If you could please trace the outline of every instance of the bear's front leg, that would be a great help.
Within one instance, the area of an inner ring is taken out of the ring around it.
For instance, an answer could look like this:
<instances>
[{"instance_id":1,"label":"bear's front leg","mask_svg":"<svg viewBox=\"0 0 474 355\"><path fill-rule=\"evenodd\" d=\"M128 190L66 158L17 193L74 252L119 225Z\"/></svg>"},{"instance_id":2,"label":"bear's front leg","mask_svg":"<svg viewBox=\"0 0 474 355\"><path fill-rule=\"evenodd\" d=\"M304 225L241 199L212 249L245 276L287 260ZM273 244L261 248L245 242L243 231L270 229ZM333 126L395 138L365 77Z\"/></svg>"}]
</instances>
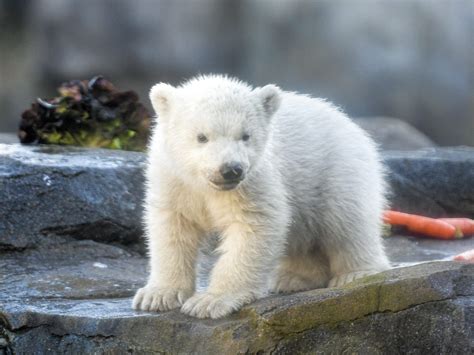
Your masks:
<instances>
[{"instance_id":1,"label":"bear's front leg","mask_svg":"<svg viewBox=\"0 0 474 355\"><path fill-rule=\"evenodd\" d=\"M149 249L151 272L147 285L137 291L133 301L133 308L138 310L151 311L165 311L180 307L195 291L195 265L199 243L200 231L188 220L176 213L163 210L147 211L147 230L149 242Z\"/></svg>"},{"instance_id":2,"label":"bear's front leg","mask_svg":"<svg viewBox=\"0 0 474 355\"><path fill-rule=\"evenodd\" d=\"M285 233L283 229L279 232L262 230L260 227L255 230L244 223L236 223L227 228L222 237L222 243L218 249L221 255L211 274L210 283L206 292L196 294L185 302L182 308L183 313L200 318L219 318L227 315L239 309L244 305L251 302L261 296L267 288L267 281L268 275L274 267L277 259L280 255L283 248Z\"/></svg>"}]
</instances>

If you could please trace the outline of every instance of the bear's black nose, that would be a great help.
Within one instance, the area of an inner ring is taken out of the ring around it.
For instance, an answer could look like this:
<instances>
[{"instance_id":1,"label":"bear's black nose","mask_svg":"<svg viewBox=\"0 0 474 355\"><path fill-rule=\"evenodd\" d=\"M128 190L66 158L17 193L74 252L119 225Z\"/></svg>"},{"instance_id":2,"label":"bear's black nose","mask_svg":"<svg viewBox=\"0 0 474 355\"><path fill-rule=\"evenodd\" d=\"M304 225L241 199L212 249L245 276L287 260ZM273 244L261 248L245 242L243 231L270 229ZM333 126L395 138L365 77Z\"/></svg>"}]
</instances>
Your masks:
<instances>
[{"instance_id":1,"label":"bear's black nose","mask_svg":"<svg viewBox=\"0 0 474 355\"><path fill-rule=\"evenodd\" d=\"M238 163L233 162L231 163L222 165L219 171L220 171L221 174L225 181L231 181L240 180L242 177L243 173L243 169L242 165Z\"/></svg>"}]
</instances>

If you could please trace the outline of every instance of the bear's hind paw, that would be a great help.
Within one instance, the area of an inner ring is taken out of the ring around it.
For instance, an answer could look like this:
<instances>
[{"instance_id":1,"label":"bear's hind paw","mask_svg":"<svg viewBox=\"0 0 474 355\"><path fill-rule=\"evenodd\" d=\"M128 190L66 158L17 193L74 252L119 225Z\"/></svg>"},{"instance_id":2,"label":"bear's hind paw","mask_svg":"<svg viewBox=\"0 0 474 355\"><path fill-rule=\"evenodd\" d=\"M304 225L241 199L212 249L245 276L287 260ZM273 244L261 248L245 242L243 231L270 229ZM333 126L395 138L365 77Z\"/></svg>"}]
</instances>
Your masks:
<instances>
[{"instance_id":1,"label":"bear's hind paw","mask_svg":"<svg viewBox=\"0 0 474 355\"><path fill-rule=\"evenodd\" d=\"M286 293L302 291L316 288L321 287L318 282L314 282L310 280L305 279L297 275L291 274L286 275L280 275L271 288L271 291L275 293Z\"/></svg>"}]
</instances>

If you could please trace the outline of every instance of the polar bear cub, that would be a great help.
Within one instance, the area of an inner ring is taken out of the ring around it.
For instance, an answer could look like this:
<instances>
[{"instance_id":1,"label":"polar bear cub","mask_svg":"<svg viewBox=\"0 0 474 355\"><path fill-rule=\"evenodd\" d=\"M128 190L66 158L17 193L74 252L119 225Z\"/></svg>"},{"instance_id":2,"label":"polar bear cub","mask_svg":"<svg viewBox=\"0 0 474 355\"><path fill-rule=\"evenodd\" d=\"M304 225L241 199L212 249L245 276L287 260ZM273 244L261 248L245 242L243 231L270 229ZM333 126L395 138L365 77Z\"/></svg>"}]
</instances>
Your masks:
<instances>
[{"instance_id":1,"label":"polar bear cub","mask_svg":"<svg viewBox=\"0 0 474 355\"><path fill-rule=\"evenodd\" d=\"M276 292L290 292L317 288L341 286L359 277L388 269L389 265L380 240L381 213L385 203L383 171L373 140L343 113L326 101L283 91L273 85L254 88L238 80L223 76L199 76L176 88L163 83L151 87L150 98L159 122L153 130L146 173L145 223L151 270L147 285L138 291L133 302L134 309L150 311L165 311L180 307L183 313L201 318L217 318L225 316L272 290ZM198 251L215 232L219 234L218 259L211 271L209 284L205 292L195 292Z\"/></svg>"}]
</instances>

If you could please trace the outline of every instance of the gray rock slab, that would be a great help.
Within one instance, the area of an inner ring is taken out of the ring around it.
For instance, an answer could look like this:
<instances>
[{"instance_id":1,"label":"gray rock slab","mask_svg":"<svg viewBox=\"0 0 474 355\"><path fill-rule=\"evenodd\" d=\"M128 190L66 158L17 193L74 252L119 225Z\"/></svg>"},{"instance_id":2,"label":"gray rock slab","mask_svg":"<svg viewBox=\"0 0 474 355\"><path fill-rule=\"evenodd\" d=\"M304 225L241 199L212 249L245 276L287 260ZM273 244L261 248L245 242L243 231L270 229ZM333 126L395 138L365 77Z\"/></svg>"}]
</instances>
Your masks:
<instances>
[{"instance_id":1,"label":"gray rock slab","mask_svg":"<svg viewBox=\"0 0 474 355\"><path fill-rule=\"evenodd\" d=\"M0 254L0 280L3 301L46 299L86 299L127 297L133 295L137 288L145 283L146 271L146 259L135 252L112 245L103 244L88 240L79 241L71 240L63 240L53 244L42 245L38 247L20 252L16 251Z\"/></svg>"},{"instance_id":2,"label":"gray rock slab","mask_svg":"<svg viewBox=\"0 0 474 355\"><path fill-rule=\"evenodd\" d=\"M474 218L474 147L452 147L450 148L430 148L407 152L397 151L388 151L383 153L384 160L388 170L388 179L391 189L390 203L393 208L403 211L437 217L445 215Z\"/></svg>"},{"instance_id":3,"label":"gray rock slab","mask_svg":"<svg viewBox=\"0 0 474 355\"><path fill-rule=\"evenodd\" d=\"M142 173L145 156L139 153L121 151L52 146L29 146L0 144L0 249L5 248L21 249L35 245L42 238L53 235L65 235L80 239L88 239L133 244L138 242L142 233L140 221L142 208L143 188L143 177Z\"/></svg>"}]
</instances>

